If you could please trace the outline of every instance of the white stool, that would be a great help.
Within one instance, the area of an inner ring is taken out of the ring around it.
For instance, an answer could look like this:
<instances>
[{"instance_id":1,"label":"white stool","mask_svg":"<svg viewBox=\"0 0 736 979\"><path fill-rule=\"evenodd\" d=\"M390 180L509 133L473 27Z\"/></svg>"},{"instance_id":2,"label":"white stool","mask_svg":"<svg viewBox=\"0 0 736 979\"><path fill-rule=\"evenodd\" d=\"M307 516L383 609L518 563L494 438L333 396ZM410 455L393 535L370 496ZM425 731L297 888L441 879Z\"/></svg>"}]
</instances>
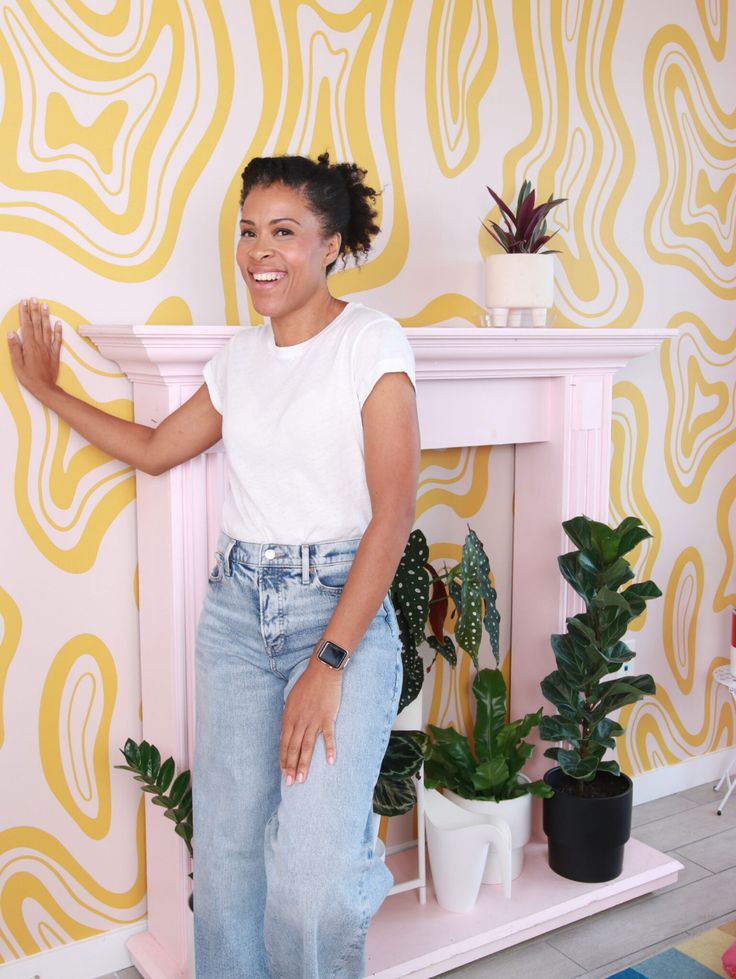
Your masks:
<instances>
[{"instance_id":1,"label":"white stool","mask_svg":"<svg viewBox=\"0 0 736 979\"><path fill-rule=\"evenodd\" d=\"M736 787L736 772L733 771L736 767L736 751L733 756L717 785L714 787L714 791L719 792L725 781L728 787L726 793L717 810L717 814L721 815L729 798ZM729 666L722 666L715 669L714 674L714 678L716 682L725 686L729 689L734 700L736 703L736 678L731 672Z\"/></svg>"}]
</instances>

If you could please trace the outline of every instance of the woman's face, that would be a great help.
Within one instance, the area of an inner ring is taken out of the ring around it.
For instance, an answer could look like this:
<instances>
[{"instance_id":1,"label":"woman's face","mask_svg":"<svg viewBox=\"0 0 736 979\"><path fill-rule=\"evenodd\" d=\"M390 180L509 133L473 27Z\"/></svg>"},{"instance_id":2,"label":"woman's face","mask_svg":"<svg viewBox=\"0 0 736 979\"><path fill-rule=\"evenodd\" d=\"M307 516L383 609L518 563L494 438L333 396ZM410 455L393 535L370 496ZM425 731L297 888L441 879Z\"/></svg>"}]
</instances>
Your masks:
<instances>
[{"instance_id":1,"label":"woman's face","mask_svg":"<svg viewBox=\"0 0 736 979\"><path fill-rule=\"evenodd\" d=\"M254 308L260 314L278 319L298 310L326 291L326 268L337 256L340 244L340 234L324 239L319 219L307 205L304 196L281 183L264 187L256 187L250 191L242 207L240 226L241 235L236 252L237 262L250 294Z\"/></svg>"}]
</instances>

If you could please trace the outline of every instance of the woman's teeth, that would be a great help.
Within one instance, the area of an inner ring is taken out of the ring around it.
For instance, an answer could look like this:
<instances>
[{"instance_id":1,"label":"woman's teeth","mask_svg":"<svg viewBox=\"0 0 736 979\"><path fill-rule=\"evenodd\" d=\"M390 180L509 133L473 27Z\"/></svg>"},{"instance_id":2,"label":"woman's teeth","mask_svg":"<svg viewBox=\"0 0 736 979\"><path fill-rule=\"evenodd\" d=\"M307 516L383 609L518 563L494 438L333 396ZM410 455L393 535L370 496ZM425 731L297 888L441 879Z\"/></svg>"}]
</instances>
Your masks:
<instances>
[{"instance_id":1,"label":"woman's teeth","mask_svg":"<svg viewBox=\"0 0 736 979\"><path fill-rule=\"evenodd\" d=\"M266 273L253 273L253 278L257 281L275 281L282 278L286 273L280 272L268 272Z\"/></svg>"}]
</instances>

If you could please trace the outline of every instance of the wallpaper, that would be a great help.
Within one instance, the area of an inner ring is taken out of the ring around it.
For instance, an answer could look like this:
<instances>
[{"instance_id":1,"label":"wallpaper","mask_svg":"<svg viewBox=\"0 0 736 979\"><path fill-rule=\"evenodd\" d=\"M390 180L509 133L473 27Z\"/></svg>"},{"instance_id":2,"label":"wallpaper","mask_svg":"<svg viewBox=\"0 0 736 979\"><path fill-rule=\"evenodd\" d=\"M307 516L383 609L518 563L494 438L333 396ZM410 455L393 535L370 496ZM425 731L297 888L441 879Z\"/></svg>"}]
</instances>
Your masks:
<instances>
[{"instance_id":1,"label":"wallpaper","mask_svg":"<svg viewBox=\"0 0 736 979\"><path fill-rule=\"evenodd\" d=\"M367 264L335 273L332 291L383 309L409 327L454 322L479 325L482 312L482 258L494 248L480 222L491 213L487 185L512 198L525 178L568 201L553 213L559 232L553 326L669 328L673 337L617 376L611 446L611 520L638 513L655 536L636 553L636 574L653 577L664 593L636 626L638 668L654 673L658 694L627 710L619 757L629 773L670 765L734 743L734 707L711 675L728 653L727 612L736 599L733 540L736 529L736 234L736 25L726 0L672 0L664 5L622 0L176 0L0 0L0 320L4 334L16 326L18 299L38 295L65 324L60 383L73 394L123 418L132 418L129 383L76 329L83 323L258 323L234 264L239 173L252 155L297 152L357 160L378 188L381 234ZM140 731L134 473L88 444L17 384L4 341L0 343L0 437L5 461L0 485L0 963L141 920L145 912L145 851L141 795L126 773L115 770L121 744ZM438 566L455 561L469 523L491 555L503 619L502 650L508 666L514 452L510 447L424 451L416 514ZM431 721L469 723L467 656L456 671L433 665L425 708Z\"/></svg>"}]
</instances>

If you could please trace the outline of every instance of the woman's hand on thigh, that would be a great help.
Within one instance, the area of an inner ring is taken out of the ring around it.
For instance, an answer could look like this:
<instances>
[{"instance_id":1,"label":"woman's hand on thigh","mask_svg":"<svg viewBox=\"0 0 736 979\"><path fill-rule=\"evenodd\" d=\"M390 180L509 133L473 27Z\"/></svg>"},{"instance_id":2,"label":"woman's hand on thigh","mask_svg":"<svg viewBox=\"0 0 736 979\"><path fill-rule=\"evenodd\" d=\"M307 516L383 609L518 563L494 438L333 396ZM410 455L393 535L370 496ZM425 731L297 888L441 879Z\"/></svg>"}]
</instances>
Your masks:
<instances>
[{"instance_id":1,"label":"woman's hand on thigh","mask_svg":"<svg viewBox=\"0 0 736 979\"><path fill-rule=\"evenodd\" d=\"M336 761L335 723L341 699L342 685L342 672L333 670L313 657L286 699L282 721L280 745L280 762L282 773L288 785L306 780L318 734L323 734L326 757L329 765Z\"/></svg>"}]
</instances>

